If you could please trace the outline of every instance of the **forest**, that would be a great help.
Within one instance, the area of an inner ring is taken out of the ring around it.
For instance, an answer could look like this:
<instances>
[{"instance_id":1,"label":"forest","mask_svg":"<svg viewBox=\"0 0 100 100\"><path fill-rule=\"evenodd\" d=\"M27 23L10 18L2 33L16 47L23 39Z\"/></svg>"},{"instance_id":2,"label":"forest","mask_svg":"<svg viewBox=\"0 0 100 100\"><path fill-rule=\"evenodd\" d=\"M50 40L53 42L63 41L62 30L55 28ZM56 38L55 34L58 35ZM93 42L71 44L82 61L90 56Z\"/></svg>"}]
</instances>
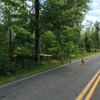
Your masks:
<instances>
[{"instance_id":1,"label":"forest","mask_svg":"<svg viewBox=\"0 0 100 100\"><path fill-rule=\"evenodd\" d=\"M42 62L50 61L54 60L55 61L59 61L63 64L66 59L71 59L77 56L78 55L83 55L85 51L86 52L96 52L100 47L100 36L99 34L100 22L97 21L94 23L87 21L87 24L83 27L82 23L87 13L91 9L88 4L92 2L91 0L0 0L0 76L7 76L15 74L19 72L23 72L23 70L32 70L43 64ZM16 34L16 36L13 41L13 42L9 43L9 42L5 37L6 34L9 29L11 27ZM11 46L11 52L10 49L10 44Z\"/></svg>"}]
</instances>

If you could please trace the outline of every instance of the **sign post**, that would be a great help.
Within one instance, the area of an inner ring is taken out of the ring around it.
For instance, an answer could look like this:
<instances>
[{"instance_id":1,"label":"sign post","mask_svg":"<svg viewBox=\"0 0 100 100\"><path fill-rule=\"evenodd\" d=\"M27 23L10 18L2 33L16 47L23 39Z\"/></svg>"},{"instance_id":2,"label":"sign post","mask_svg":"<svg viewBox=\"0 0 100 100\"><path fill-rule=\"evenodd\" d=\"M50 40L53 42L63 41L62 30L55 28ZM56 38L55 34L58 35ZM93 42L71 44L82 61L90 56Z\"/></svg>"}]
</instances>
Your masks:
<instances>
[{"instance_id":1,"label":"sign post","mask_svg":"<svg viewBox=\"0 0 100 100\"><path fill-rule=\"evenodd\" d=\"M9 36L10 44L9 42L10 48L10 61L12 61L12 51L11 40L11 28L9 28Z\"/></svg>"},{"instance_id":2,"label":"sign post","mask_svg":"<svg viewBox=\"0 0 100 100\"><path fill-rule=\"evenodd\" d=\"M9 28L7 32L5 37L6 37L9 42L9 46L10 48L9 52L10 54L9 53L10 61L12 61L12 43L16 35L16 34L13 30L12 28Z\"/></svg>"}]
</instances>

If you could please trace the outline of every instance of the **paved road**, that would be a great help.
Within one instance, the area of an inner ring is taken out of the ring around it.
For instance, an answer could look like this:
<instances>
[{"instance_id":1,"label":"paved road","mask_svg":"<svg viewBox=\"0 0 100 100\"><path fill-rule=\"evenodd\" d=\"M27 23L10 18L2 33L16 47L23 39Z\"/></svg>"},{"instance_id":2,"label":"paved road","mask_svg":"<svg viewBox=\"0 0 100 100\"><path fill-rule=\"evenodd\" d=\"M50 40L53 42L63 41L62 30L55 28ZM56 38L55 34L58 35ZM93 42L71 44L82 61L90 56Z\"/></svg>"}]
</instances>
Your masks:
<instances>
[{"instance_id":1,"label":"paved road","mask_svg":"<svg viewBox=\"0 0 100 100\"><path fill-rule=\"evenodd\" d=\"M92 98L91 96L91 100L99 100L100 98L100 81L98 85L99 86L97 86L95 91L94 92Z\"/></svg>"},{"instance_id":2,"label":"paved road","mask_svg":"<svg viewBox=\"0 0 100 100\"><path fill-rule=\"evenodd\" d=\"M12 83L5 84L0 86L0 100L76 100L77 97L78 97L81 92L93 77L100 69L100 54L97 54L93 56L85 59L85 63L83 66L80 61L75 62L64 66L62 66L53 70L48 71L35 75L19 80ZM100 100L97 98L100 98L100 80L93 94L92 95L91 100ZM96 80L98 76L99 78L100 73L99 72L93 83L92 84L93 86ZM82 100L84 100L85 97L88 93L83 94L85 95L81 94L82 95L83 95ZM90 91L90 88L87 90ZM77 100L81 100L82 99L77 99Z\"/></svg>"}]
</instances>

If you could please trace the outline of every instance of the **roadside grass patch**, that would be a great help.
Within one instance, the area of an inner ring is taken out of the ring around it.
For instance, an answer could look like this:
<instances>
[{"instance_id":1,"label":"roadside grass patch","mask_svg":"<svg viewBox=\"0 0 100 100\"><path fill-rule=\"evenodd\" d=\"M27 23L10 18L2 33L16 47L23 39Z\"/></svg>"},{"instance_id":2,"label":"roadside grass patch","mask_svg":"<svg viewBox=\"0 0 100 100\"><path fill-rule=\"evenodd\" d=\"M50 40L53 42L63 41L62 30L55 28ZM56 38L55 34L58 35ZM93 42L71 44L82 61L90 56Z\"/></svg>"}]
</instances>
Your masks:
<instances>
[{"instance_id":1,"label":"roadside grass patch","mask_svg":"<svg viewBox=\"0 0 100 100\"><path fill-rule=\"evenodd\" d=\"M28 66L28 64L26 69L20 69L17 73L13 74L8 73L7 72L8 76L0 76L0 84L6 83L11 81L19 79L30 75L38 73L43 71L57 67L61 65L62 65L60 61L58 60L52 60L50 61L45 62L41 62L40 61L39 66L35 67L35 66L30 64L30 66ZM98 53L100 52L91 52L89 53L85 53L83 57L84 58ZM80 59L81 61L82 55L78 55L72 59L72 62ZM67 64L68 63L65 59L64 62L64 64Z\"/></svg>"}]
</instances>

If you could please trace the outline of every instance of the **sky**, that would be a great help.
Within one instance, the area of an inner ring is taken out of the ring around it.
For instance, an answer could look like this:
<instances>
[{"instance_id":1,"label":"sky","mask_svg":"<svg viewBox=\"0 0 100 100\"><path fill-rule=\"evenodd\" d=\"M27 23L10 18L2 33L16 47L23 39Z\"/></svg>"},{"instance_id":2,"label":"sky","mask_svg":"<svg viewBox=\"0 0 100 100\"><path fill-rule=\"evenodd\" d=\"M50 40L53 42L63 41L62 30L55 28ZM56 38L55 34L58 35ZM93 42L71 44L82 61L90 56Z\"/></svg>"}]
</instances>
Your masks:
<instances>
[{"instance_id":1,"label":"sky","mask_svg":"<svg viewBox=\"0 0 100 100\"><path fill-rule=\"evenodd\" d=\"M100 0L92 0L92 3L90 4L89 5L91 9L90 12L89 10L85 17L85 20L83 21L83 25L86 25L87 21L88 20L94 23L94 22L99 21L100 21Z\"/></svg>"}]
</instances>

